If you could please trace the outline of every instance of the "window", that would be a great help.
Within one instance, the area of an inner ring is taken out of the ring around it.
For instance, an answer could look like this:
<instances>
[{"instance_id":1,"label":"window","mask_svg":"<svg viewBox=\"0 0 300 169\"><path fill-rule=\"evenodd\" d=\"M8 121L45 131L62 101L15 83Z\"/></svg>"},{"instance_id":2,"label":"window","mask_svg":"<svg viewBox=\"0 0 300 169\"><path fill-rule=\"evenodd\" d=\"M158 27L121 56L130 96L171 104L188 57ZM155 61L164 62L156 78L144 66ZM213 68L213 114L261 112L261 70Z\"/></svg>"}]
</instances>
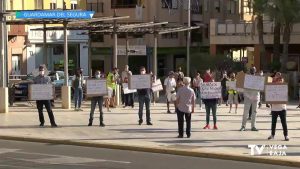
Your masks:
<instances>
[{"instance_id":1,"label":"window","mask_svg":"<svg viewBox=\"0 0 300 169\"><path fill-rule=\"evenodd\" d=\"M177 9L178 7L178 0L161 0L162 4L162 8Z\"/></svg>"},{"instance_id":2,"label":"window","mask_svg":"<svg viewBox=\"0 0 300 169\"><path fill-rule=\"evenodd\" d=\"M244 9L242 9L246 15L247 14L252 15L253 13L253 4L252 0L243 0L242 4L242 8Z\"/></svg>"},{"instance_id":3,"label":"window","mask_svg":"<svg viewBox=\"0 0 300 169\"><path fill-rule=\"evenodd\" d=\"M72 10L76 10L77 8L77 4L78 4L77 0L71 0L71 8Z\"/></svg>"},{"instance_id":4,"label":"window","mask_svg":"<svg viewBox=\"0 0 300 169\"><path fill-rule=\"evenodd\" d=\"M177 39L178 37L178 32L174 32L172 33L162 34L162 39Z\"/></svg>"},{"instance_id":5,"label":"window","mask_svg":"<svg viewBox=\"0 0 300 169\"><path fill-rule=\"evenodd\" d=\"M135 8L138 3L138 1L141 1L139 0L111 0L111 7L112 9L117 8Z\"/></svg>"},{"instance_id":6,"label":"window","mask_svg":"<svg viewBox=\"0 0 300 169\"><path fill-rule=\"evenodd\" d=\"M102 2L99 1L101 0L87 0L87 10L94 11L97 13L103 13L104 11L104 3Z\"/></svg>"},{"instance_id":7,"label":"window","mask_svg":"<svg viewBox=\"0 0 300 169\"><path fill-rule=\"evenodd\" d=\"M231 0L227 2L227 10L229 14L236 14L236 12L237 8L236 10L237 2L235 0Z\"/></svg>"},{"instance_id":8,"label":"window","mask_svg":"<svg viewBox=\"0 0 300 169\"><path fill-rule=\"evenodd\" d=\"M50 9L56 9L57 8L57 4L56 0L51 0L50 7Z\"/></svg>"},{"instance_id":9,"label":"window","mask_svg":"<svg viewBox=\"0 0 300 169\"><path fill-rule=\"evenodd\" d=\"M203 35L202 34L201 30L197 29L199 30L192 30L191 33L191 42L202 42Z\"/></svg>"},{"instance_id":10,"label":"window","mask_svg":"<svg viewBox=\"0 0 300 169\"><path fill-rule=\"evenodd\" d=\"M35 9L43 9L43 0L35 0Z\"/></svg>"},{"instance_id":11,"label":"window","mask_svg":"<svg viewBox=\"0 0 300 169\"><path fill-rule=\"evenodd\" d=\"M92 34L94 35L90 36L91 40L91 42L104 42L104 35L102 34Z\"/></svg>"},{"instance_id":12,"label":"window","mask_svg":"<svg viewBox=\"0 0 300 169\"><path fill-rule=\"evenodd\" d=\"M214 3L215 11L219 13L221 12L221 7L220 2L221 4L220 0L218 0L214 1Z\"/></svg>"},{"instance_id":13,"label":"window","mask_svg":"<svg viewBox=\"0 0 300 169\"><path fill-rule=\"evenodd\" d=\"M203 10L202 12L203 8L202 3L200 3L200 0L196 0L192 1L191 7L192 13L193 14L203 14Z\"/></svg>"}]
</instances>

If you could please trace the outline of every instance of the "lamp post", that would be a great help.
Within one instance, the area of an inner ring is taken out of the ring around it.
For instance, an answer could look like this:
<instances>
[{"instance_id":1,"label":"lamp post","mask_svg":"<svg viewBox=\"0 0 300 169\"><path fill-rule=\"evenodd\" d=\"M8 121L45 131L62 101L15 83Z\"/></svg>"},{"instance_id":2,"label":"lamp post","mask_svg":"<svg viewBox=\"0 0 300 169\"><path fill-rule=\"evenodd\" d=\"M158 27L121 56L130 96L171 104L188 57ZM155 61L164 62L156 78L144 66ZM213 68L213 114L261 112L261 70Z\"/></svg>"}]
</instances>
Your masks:
<instances>
[{"instance_id":1,"label":"lamp post","mask_svg":"<svg viewBox=\"0 0 300 169\"><path fill-rule=\"evenodd\" d=\"M8 97L7 79L6 62L7 58L6 55L7 53L5 49L7 45L6 44L7 37L6 36L7 34L5 33L6 29L6 22L5 15L6 9L5 11L6 6L6 2L4 1L0 1L0 53L1 57L0 60L1 65L0 66L1 68L0 73L1 71L0 78L1 79L0 86L0 113L7 113L8 111Z\"/></svg>"},{"instance_id":2,"label":"lamp post","mask_svg":"<svg viewBox=\"0 0 300 169\"><path fill-rule=\"evenodd\" d=\"M190 48L191 34L191 30L188 30L187 37L187 71L186 73L188 77L190 74ZM188 0L188 27L191 27L191 0Z\"/></svg>"}]
</instances>

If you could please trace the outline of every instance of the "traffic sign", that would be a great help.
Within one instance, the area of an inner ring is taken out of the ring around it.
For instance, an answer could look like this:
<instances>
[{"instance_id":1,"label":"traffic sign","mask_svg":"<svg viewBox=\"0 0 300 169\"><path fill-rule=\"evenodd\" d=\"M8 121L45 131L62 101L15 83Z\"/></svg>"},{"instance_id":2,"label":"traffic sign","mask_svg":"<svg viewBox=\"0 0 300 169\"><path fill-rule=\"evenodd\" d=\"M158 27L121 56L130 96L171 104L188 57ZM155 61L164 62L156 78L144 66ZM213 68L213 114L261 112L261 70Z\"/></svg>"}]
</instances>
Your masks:
<instances>
[{"instance_id":1,"label":"traffic sign","mask_svg":"<svg viewBox=\"0 0 300 169\"><path fill-rule=\"evenodd\" d=\"M89 19L93 18L94 13L96 12L92 11L66 11L50 10L48 11L17 11L16 14L16 18L19 19Z\"/></svg>"}]
</instances>

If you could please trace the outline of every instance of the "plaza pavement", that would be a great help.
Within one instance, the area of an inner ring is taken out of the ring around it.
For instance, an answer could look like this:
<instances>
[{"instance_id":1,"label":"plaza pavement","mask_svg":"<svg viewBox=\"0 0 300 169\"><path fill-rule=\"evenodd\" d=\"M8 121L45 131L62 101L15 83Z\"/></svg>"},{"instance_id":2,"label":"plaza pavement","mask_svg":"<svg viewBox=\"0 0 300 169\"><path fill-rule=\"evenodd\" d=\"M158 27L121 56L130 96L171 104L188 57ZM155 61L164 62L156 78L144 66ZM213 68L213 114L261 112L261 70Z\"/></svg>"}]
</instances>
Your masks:
<instances>
[{"instance_id":1,"label":"plaza pavement","mask_svg":"<svg viewBox=\"0 0 300 169\"><path fill-rule=\"evenodd\" d=\"M15 106L10 108L10 113L4 114L0 114L0 139L6 139L76 145L121 149L182 155L215 158L273 164L291 166L300 166L300 110L295 109L296 105L289 105L287 114L290 142L283 141L282 127L279 120L277 124L278 129L276 135L275 140L268 142L267 138L270 134L271 119L269 109L263 108L258 110L257 124L258 132L249 131L250 123L246 123L248 131L240 132L241 123L243 108L241 104L237 114L228 114L229 108L224 105L218 108L217 112L218 116L218 130L206 130L202 129L205 124L205 115L204 110L196 109L196 113L192 115L192 134L191 138L177 139L177 114L166 114L166 105L163 103L158 103L151 105L151 109L153 126L142 125L138 126L138 104L135 102L135 108L124 108L120 107L113 109L109 113L104 108L104 121L107 127L103 128L99 128L99 112L95 112L94 126L88 128L89 110L90 102L86 101L83 105L84 112L76 112L73 110L63 110L57 107L61 104L58 102L54 111L58 128L53 128L49 127L49 118L45 112L46 128L39 128L38 113L34 106L26 102L20 102L15 104ZM286 156L268 156L265 150L262 156L250 156L249 144L262 145L287 145Z\"/></svg>"}]
</instances>

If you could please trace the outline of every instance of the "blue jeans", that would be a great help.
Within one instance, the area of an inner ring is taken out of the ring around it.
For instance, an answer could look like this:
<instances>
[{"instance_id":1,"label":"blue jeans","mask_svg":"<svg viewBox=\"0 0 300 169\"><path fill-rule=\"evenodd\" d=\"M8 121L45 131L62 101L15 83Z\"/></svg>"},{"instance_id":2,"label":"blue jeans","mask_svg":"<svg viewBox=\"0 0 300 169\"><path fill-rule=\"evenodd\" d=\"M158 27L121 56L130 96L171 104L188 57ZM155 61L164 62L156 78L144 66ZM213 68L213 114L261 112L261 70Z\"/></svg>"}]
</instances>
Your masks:
<instances>
[{"instance_id":1,"label":"blue jeans","mask_svg":"<svg viewBox=\"0 0 300 169\"><path fill-rule=\"evenodd\" d=\"M99 119L101 124L103 121L103 109L102 111L103 103L103 96L98 96L100 97L93 97L91 101L91 106L90 117L89 122L92 123L94 118L94 113L97 103L99 107L100 116Z\"/></svg>"},{"instance_id":2,"label":"blue jeans","mask_svg":"<svg viewBox=\"0 0 300 169\"><path fill-rule=\"evenodd\" d=\"M75 108L81 108L82 98L83 100L83 92L82 88L75 88L74 92L74 96Z\"/></svg>"},{"instance_id":3,"label":"blue jeans","mask_svg":"<svg viewBox=\"0 0 300 169\"><path fill-rule=\"evenodd\" d=\"M151 121L150 112L150 97L145 95L146 96L142 95L139 95L138 102L139 100L139 120L143 120L143 108L145 103L146 109L146 116L147 122L150 122Z\"/></svg>"},{"instance_id":4,"label":"blue jeans","mask_svg":"<svg viewBox=\"0 0 300 169\"><path fill-rule=\"evenodd\" d=\"M209 125L210 119L210 113L212 112L214 124L215 126L217 121L216 112L217 108L217 104L213 102L207 102L206 104L205 102L206 116L206 124Z\"/></svg>"}]
</instances>

